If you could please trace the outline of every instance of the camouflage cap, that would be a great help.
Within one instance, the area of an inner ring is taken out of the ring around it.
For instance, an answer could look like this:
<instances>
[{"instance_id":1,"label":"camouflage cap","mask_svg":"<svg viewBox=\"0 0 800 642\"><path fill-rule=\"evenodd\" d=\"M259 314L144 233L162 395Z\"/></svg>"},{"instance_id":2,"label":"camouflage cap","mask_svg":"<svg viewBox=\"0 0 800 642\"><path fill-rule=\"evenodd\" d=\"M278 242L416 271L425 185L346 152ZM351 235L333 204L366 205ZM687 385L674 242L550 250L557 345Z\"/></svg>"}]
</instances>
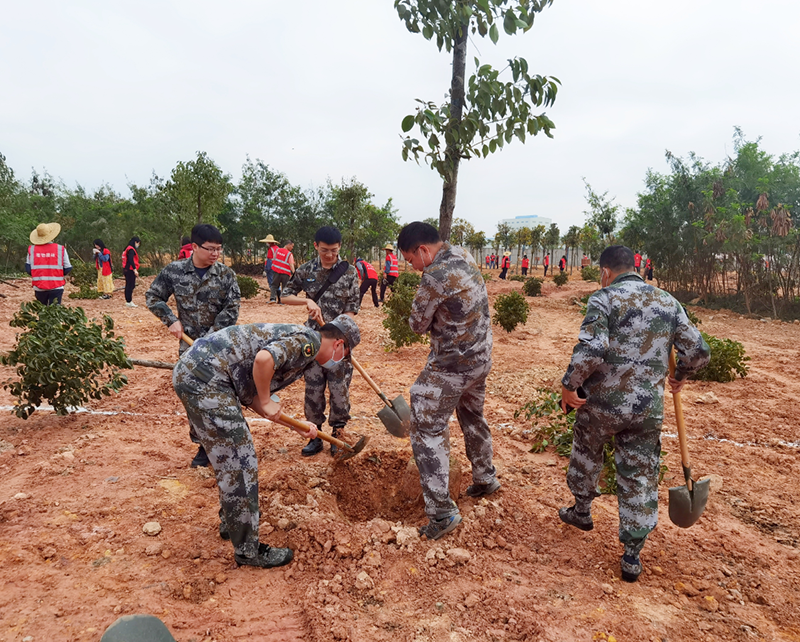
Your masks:
<instances>
[{"instance_id":1,"label":"camouflage cap","mask_svg":"<svg viewBox=\"0 0 800 642\"><path fill-rule=\"evenodd\" d=\"M360 342L360 332L357 324L351 317L343 313L328 323L338 328L345 335L349 349L351 350L357 346Z\"/></svg>"}]
</instances>

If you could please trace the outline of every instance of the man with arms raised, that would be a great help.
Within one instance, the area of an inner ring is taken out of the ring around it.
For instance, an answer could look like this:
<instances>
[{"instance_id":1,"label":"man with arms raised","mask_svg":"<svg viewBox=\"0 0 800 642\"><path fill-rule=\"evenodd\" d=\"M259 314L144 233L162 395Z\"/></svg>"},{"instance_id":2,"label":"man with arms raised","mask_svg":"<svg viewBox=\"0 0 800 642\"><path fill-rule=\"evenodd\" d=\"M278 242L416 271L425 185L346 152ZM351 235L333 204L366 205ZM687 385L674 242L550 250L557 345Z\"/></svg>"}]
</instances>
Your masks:
<instances>
[{"instance_id":1,"label":"man with arms raised","mask_svg":"<svg viewBox=\"0 0 800 642\"><path fill-rule=\"evenodd\" d=\"M208 224L198 224L191 231L192 252L191 257L172 262L161 271L148 290L145 298L148 309L166 325L170 333L179 340L184 332L192 339L196 339L226 327L236 325L241 297L235 273L218 260L222 250L222 236L217 228ZM191 464L192 467L208 466L209 460L202 444ZM166 305L170 296L174 296L177 309L177 315ZM190 419L190 438L195 443L200 443L193 426ZM189 347L182 339L178 350L181 354Z\"/></svg>"},{"instance_id":2,"label":"man with arms raised","mask_svg":"<svg viewBox=\"0 0 800 642\"><path fill-rule=\"evenodd\" d=\"M455 529L461 521L459 510L449 493L449 464L450 444L448 422L454 410L464 435L467 456L471 462L473 483L467 490L468 496L477 497L491 494L501 488L492 462L493 454L491 433L483 414L487 376L491 368L492 336L487 292L484 281L471 255L463 249L442 241L436 228L424 222L415 222L403 227L398 238L398 246L405 260L422 273L422 279L413 302L409 325L418 334L430 333L431 350L426 365L411 388L411 445L417 463L429 523L420 529L420 534L435 540Z\"/></svg>"}]
</instances>

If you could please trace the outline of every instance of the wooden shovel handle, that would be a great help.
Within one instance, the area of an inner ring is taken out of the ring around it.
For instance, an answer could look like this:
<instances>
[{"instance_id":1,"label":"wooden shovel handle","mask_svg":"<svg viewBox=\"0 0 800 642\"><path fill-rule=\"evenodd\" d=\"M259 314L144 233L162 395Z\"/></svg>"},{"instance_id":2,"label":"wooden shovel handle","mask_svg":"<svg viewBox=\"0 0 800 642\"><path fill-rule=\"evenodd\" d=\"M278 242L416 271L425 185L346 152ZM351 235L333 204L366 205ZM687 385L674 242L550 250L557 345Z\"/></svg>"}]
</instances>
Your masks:
<instances>
[{"instance_id":1,"label":"wooden shovel handle","mask_svg":"<svg viewBox=\"0 0 800 642\"><path fill-rule=\"evenodd\" d=\"M183 334L182 332L182 340L190 346L192 346L194 342L195 341L191 338L184 332Z\"/></svg>"},{"instance_id":2,"label":"wooden shovel handle","mask_svg":"<svg viewBox=\"0 0 800 642\"><path fill-rule=\"evenodd\" d=\"M688 447L680 392L673 394L673 399L680 447L682 463L685 470L690 469ZM670 376L674 376L676 365L675 355L674 350L671 350L669 360L669 370ZM691 491L691 478L687 478L687 485Z\"/></svg>"},{"instance_id":3,"label":"wooden shovel handle","mask_svg":"<svg viewBox=\"0 0 800 642\"><path fill-rule=\"evenodd\" d=\"M371 388L375 391L388 407L392 408L392 406L388 399L369 375L352 355L351 352L350 359L352 364L365 380Z\"/></svg>"}]
</instances>

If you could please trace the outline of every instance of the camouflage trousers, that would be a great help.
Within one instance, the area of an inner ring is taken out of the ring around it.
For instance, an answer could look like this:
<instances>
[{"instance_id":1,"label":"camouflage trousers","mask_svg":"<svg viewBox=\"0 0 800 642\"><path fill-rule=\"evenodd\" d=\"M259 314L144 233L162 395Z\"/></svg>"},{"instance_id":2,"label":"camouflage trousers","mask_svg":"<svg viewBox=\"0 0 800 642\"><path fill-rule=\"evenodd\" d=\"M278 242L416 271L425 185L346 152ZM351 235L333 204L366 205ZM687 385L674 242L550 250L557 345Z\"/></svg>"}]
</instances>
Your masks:
<instances>
[{"instance_id":1,"label":"camouflage trousers","mask_svg":"<svg viewBox=\"0 0 800 642\"><path fill-rule=\"evenodd\" d=\"M424 369L411 388L411 419L410 442L419 471L425 504L425 511L429 518L440 519L457 514L459 510L449 493L449 472L450 442L449 421L454 409L463 434L467 456L471 463L473 483L486 485L495 479L496 471L492 463L493 453L491 432L483 414L487 377L491 367L490 362L468 372L454 373Z\"/></svg>"},{"instance_id":2,"label":"camouflage trousers","mask_svg":"<svg viewBox=\"0 0 800 642\"><path fill-rule=\"evenodd\" d=\"M258 464L254 444L238 398L226 376L216 372L209 376L209 370L200 371L192 370L192 365L179 361L173 372L173 387L184 405L190 424L208 456L216 476L221 509L220 518L227 527L235 552L242 556L251 557L257 554L259 535Z\"/></svg>"},{"instance_id":3,"label":"camouflage trousers","mask_svg":"<svg viewBox=\"0 0 800 642\"><path fill-rule=\"evenodd\" d=\"M328 420L329 426L339 428L344 427L350 418L350 408L349 389L353 372L353 367L349 359L344 359L331 369L322 368L315 360L304 370L305 388L305 394L304 413L307 420L318 426L322 426L326 419L325 411L326 407L325 389L329 389L330 405L330 413Z\"/></svg>"},{"instance_id":4,"label":"camouflage trousers","mask_svg":"<svg viewBox=\"0 0 800 642\"><path fill-rule=\"evenodd\" d=\"M567 477L568 486L575 497L577 512L589 512L593 499L598 496L597 485L603 465L603 445L614 438L619 520L619 538L628 554L638 555L641 550L649 533L656 528L658 517L658 481L661 447L661 420L630 417L613 422L588 422L585 416L589 413L580 412L574 428L573 446Z\"/></svg>"}]
</instances>

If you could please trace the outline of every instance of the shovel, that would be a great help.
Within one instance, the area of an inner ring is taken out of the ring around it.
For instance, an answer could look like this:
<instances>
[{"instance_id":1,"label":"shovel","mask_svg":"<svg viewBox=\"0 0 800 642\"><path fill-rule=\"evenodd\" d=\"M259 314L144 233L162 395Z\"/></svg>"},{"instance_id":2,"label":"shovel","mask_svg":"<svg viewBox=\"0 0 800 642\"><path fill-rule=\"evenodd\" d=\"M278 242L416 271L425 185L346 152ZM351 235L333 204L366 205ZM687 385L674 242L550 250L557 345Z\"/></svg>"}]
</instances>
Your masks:
<instances>
[{"instance_id":1,"label":"shovel","mask_svg":"<svg viewBox=\"0 0 800 642\"><path fill-rule=\"evenodd\" d=\"M378 395L385 404L385 407L378 411L377 415L386 428L389 433L398 438L403 438L407 436L409 431L411 415L411 410L404 398L400 395L390 401L359 363L351 355L350 360L353 365L370 386Z\"/></svg>"},{"instance_id":2,"label":"shovel","mask_svg":"<svg viewBox=\"0 0 800 642\"><path fill-rule=\"evenodd\" d=\"M337 446L339 450L335 458L339 461L342 461L350 458L361 452L365 446L367 441L367 436L362 436L354 446L322 432L318 431L317 436L324 441ZM309 428L306 424L283 413L281 413L278 421L284 425L298 428L305 432ZM182 333L182 340L191 346L195 342L186 333Z\"/></svg>"},{"instance_id":3,"label":"shovel","mask_svg":"<svg viewBox=\"0 0 800 642\"><path fill-rule=\"evenodd\" d=\"M674 487L669 489L669 517L674 524L682 528L689 528L698 520L704 511L708 500L710 485L710 480L706 479L696 482L692 479L684 421L680 393L674 393L673 397L680 447L682 464L685 480L685 486ZM674 352L671 352L669 362L670 375L674 377L675 367L675 359Z\"/></svg>"}]
</instances>

